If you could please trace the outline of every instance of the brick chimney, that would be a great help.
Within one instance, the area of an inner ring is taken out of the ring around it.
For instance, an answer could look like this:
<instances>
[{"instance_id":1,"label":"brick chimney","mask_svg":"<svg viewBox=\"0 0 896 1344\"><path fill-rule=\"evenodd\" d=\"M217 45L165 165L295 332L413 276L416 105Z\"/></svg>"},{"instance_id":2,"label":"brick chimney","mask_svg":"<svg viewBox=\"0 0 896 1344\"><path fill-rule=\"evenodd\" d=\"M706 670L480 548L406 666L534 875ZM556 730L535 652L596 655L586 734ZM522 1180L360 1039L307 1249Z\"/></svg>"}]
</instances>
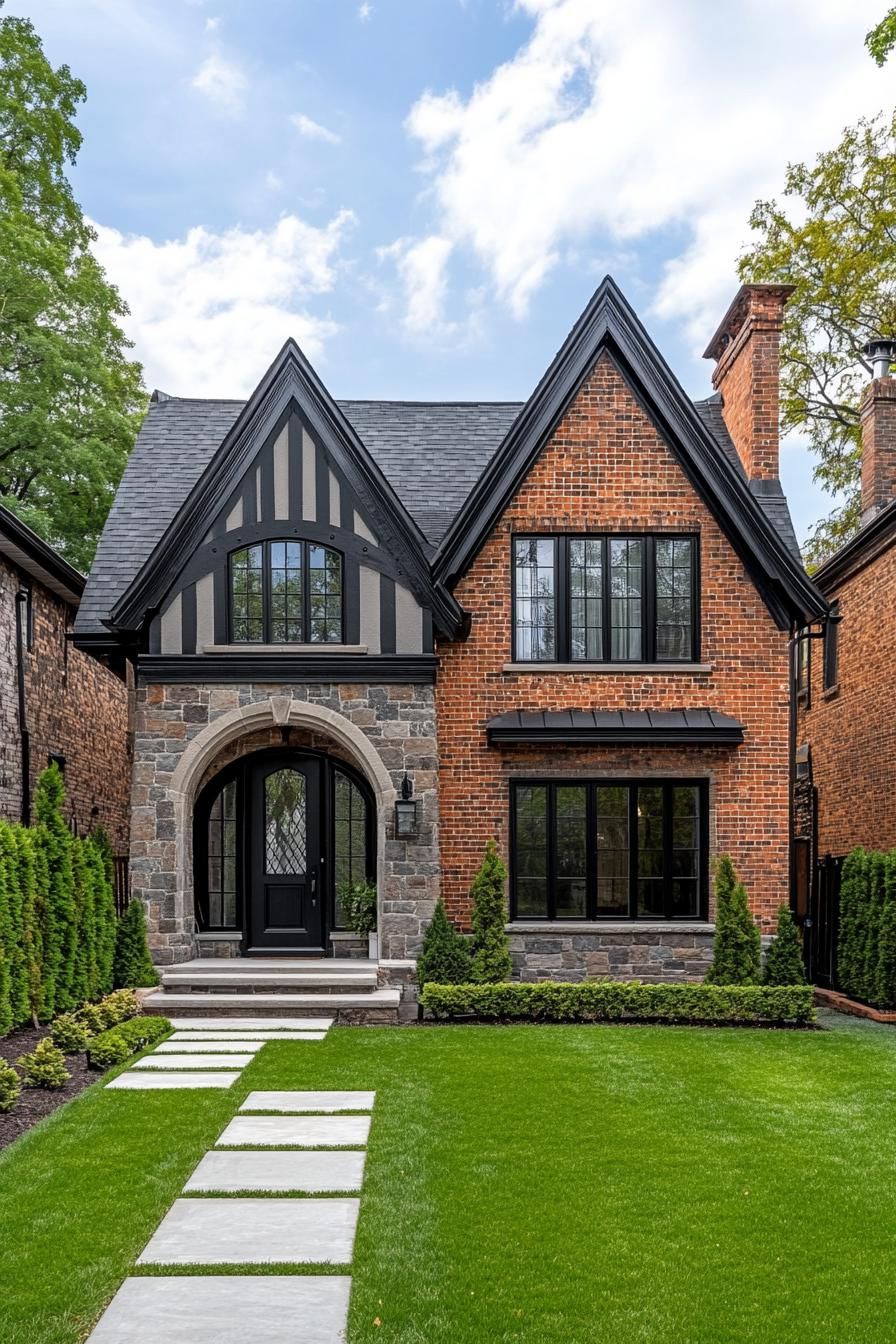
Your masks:
<instances>
[{"instance_id":1,"label":"brick chimney","mask_svg":"<svg viewBox=\"0 0 896 1344\"><path fill-rule=\"evenodd\" d=\"M746 284L741 287L703 356L717 361L712 384L721 397L723 417L749 481L774 480L779 477L779 350L784 308L793 286L772 284Z\"/></svg>"},{"instance_id":2,"label":"brick chimney","mask_svg":"<svg viewBox=\"0 0 896 1344\"><path fill-rule=\"evenodd\" d=\"M896 340L878 339L866 345L863 352L873 365L874 377L864 394L860 408L862 439L861 478L861 499L862 523L868 522L883 508L896 499L896 380L890 376L890 367L896 360Z\"/></svg>"}]
</instances>

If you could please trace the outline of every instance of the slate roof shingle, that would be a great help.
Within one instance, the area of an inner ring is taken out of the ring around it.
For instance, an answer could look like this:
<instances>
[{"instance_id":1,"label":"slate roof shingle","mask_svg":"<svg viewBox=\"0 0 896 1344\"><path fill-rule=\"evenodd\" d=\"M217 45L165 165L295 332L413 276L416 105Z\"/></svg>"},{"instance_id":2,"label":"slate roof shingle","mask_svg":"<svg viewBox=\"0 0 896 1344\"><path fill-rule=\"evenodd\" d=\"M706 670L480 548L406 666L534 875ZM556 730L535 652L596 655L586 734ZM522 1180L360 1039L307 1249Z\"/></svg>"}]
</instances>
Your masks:
<instances>
[{"instance_id":1,"label":"slate roof shingle","mask_svg":"<svg viewBox=\"0 0 896 1344\"><path fill-rule=\"evenodd\" d=\"M80 634L102 634L112 607L135 578L246 404L239 400L205 400L162 396L153 400L139 434L103 532L78 613L75 630ZM437 545L523 407L520 402L414 402L348 400L336 402L433 548ZM798 559L799 552L787 504L778 482L767 482L768 491L756 499L786 545ZM727 457L743 478L743 469L723 422L718 396L695 403L697 411Z\"/></svg>"}]
</instances>

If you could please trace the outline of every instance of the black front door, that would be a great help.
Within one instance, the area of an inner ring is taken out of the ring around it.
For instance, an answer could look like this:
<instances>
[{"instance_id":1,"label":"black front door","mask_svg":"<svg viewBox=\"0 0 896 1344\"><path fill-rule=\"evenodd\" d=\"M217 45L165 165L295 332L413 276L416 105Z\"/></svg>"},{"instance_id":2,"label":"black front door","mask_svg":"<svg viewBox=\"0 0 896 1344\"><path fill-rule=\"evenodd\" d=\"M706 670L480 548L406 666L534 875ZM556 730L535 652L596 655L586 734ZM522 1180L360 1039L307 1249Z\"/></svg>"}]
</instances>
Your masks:
<instances>
[{"instance_id":1,"label":"black front door","mask_svg":"<svg viewBox=\"0 0 896 1344\"><path fill-rule=\"evenodd\" d=\"M322 952L324 931L321 880L321 793L320 762L314 758L286 754L266 757L249 769L247 779L249 832L247 952L251 953Z\"/></svg>"}]
</instances>

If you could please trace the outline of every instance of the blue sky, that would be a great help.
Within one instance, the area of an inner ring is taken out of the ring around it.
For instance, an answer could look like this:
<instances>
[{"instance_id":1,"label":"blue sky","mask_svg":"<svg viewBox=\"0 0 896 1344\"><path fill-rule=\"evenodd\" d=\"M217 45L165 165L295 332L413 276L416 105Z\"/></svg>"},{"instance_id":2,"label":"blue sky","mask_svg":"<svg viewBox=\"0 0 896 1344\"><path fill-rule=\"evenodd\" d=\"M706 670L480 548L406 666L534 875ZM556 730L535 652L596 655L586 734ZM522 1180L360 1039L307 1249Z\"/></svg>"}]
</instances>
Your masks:
<instances>
[{"instance_id":1,"label":"blue sky","mask_svg":"<svg viewBox=\"0 0 896 1344\"><path fill-rule=\"evenodd\" d=\"M710 365L700 355L736 288L735 261L748 237L747 218L754 199L779 192L785 166L835 143L844 124L894 104L894 70L878 71L862 49L863 35L877 14L843 0L496 0L7 0L7 11L32 18L54 63L67 62L89 87L79 122L85 143L73 178L79 199L98 228L97 252L133 311L128 325L149 384L182 395L246 395L289 333L299 340L336 396L518 399L529 393L604 272L613 272L691 395L709 393ZM831 505L812 483L809 455L797 441L784 446L781 467L800 535Z\"/></svg>"}]
</instances>

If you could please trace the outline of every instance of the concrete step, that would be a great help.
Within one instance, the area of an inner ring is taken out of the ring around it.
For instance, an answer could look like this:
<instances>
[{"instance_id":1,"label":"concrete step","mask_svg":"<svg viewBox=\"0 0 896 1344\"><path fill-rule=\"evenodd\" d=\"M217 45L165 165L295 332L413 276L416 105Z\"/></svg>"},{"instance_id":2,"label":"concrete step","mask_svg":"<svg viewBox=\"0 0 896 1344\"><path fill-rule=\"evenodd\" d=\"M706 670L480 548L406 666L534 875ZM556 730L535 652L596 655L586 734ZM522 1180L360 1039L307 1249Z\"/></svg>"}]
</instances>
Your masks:
<instances>
[{"instance_id":1,"label":"concrete step","mask_svg":"<svg viewBox=\"0 0 896 1344\"><path fill-rule=\"evenodd\" d=\"M321 1017L335 1018L338 1023L397 1023L401 995L398 989L376 989L359 992L339 992L321 993L286 991L279 993L221 993L196 991L186 992L165 988L152 992L143 999L143 1011L149 1014L185 1019L192 1016L209 1018L296 1017L308 1018Z\"/></svg>"},{"instance_id":2,"label":"concrete step","mask_svg":"<svg viewBox=\"0 0 896 1344\"><path fill-rule=\"evenodd\" d=\"M217 993L231 995L235 993L269 993L284 990L313 993L366 992L377 988L377 969L374 961L342 966L333 959L246 958L242 959L224 959L220 962L198 959L159 969L163 987L172 991Z\"/></svg>"}]
</instances>

